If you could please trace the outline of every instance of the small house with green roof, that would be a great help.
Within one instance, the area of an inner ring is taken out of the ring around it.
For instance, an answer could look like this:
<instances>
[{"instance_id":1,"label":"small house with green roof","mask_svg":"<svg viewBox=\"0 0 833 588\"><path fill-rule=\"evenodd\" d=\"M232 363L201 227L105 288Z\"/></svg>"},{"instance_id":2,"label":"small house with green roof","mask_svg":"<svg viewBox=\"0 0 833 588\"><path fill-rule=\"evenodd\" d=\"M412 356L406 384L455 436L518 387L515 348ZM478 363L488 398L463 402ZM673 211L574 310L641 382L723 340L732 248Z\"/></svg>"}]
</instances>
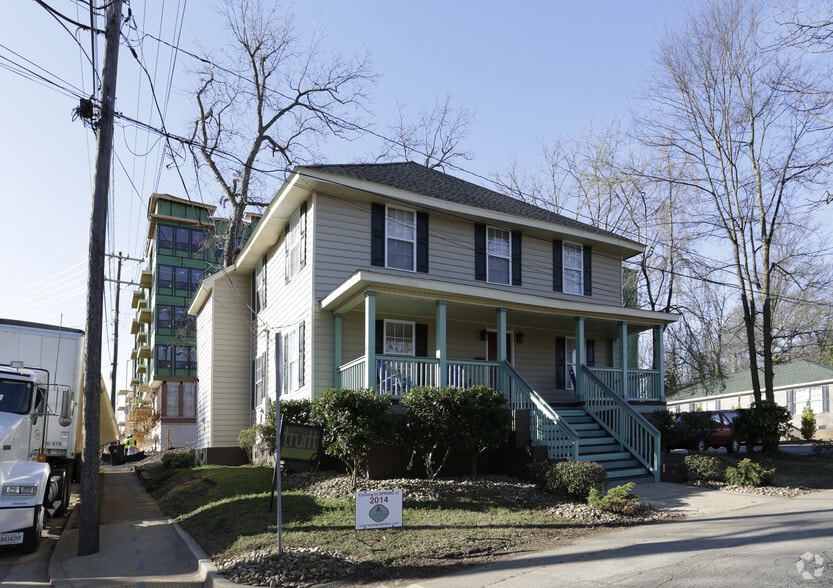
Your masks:
<instances>
[{"instance_id":1,"label":"small house with green roof","mask_svg":"<svg viewBox=\"0 0 833 588\"><path fill-rule=\"evenodd\" d=\"M829 393L833 382L833 367L809 361L798 361L774 366L774 397L776 402L786 407L793 416L793 426L800 428L803 409L809 404L815 415L818 428L817 437L833 437L833 416L830 411ZM676 391L667 395L667 408L673 412L688 412L698 410L724 410L736 408L749 408L754 401L751 373L749 370L731 374L724 378L699 383ZM760 377L763 382L763 372Z\"/></svg>"}]
</instances>

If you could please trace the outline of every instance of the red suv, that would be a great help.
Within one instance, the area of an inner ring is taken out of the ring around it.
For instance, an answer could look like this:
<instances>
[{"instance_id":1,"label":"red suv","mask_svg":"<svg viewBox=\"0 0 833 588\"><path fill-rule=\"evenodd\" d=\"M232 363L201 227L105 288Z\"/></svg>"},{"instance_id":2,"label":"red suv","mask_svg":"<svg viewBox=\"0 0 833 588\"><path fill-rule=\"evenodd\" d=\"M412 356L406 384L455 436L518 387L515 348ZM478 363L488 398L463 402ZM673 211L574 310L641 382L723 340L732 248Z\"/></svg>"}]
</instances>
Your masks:
<instances>
[{"instance_id":1,"label":"red suv","mask_svg":"<svg viewBox=\"0 0 833 588\"><path fill-rule=\"evenodd\" d=\"M730 454L739 451L740 442L734 436L732 430L732 422L739 414L739 410L718 410L716 411L703 411L709 413L712 418L717 424L717 430L709 436L706 442L700 441L697 448L700 452L710 447L725 447Z\"/></svg>"}]
</instances>

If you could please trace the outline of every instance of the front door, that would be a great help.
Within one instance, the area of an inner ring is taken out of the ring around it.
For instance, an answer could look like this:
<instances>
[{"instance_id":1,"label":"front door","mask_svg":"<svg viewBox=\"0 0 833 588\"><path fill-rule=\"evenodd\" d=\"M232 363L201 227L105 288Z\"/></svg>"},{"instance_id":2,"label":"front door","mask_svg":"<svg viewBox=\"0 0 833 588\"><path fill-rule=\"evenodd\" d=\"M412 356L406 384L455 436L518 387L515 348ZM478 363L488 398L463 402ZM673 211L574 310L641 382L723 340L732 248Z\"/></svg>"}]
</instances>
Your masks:
<instances>
[{"instance_id":1,"label":"front door","mask_svg":"<svg viewBox=\"0 0 833 588\"><path fill-rule=\"evenodd\" d=\"M487 361L498 361L497 352L497 333L493 331L488 331L487 350ZM506 345L507 359L508 363L513 364L513 351L512 342L513 340L512 333L506 332Z\"/></svg>"}]
</instances>

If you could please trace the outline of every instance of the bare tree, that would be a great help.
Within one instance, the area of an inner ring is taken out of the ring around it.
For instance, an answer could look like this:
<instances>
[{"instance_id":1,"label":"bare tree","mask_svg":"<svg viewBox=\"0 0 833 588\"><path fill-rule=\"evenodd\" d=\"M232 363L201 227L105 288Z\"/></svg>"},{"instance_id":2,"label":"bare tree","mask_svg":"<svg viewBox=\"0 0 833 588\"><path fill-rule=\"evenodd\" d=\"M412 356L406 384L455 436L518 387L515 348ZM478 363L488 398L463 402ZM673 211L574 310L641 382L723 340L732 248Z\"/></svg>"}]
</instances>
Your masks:
<instances>
[{"instance_id":1,"label":"bare tree","mask_svg":"<svg viewBox=\"0 0 833 588\"><path fill-rule=\"evenodd\" d=\"M324 55L318 35L306 46L298 35L293 15L280 5L254 0L226 0L223 13L233 40L220 57L205 60L206 66L199 71L201 81L195 95L198 112L191 137L199 171L207 168L220 187L222 204L228 204L232 211L224 246L224 266L232 265L236 259L238 234L247 208L251 205L264 206L271 197L270 176L276 173L282 181L290 167L314 159L319 143L328 137L350 133L358 128L356 117L367 101L365 88L374 78L366 59L345 60L342 56Z\"/></svg>"},{"instance_id":2,"label":"bare tree","mask_svg":"<svg viewBox=\"0 0 833 588\"><path fill-rule=\"evenodd\" d=\"M469 161L473 159L473 155L463 147L464 140L469 136L475 115L466 108L456 108L452 105L450 96L446 96L444 102L436 101L432 111L422 110L415 121L408 121L404 105L399 105L399 121L388 129L391 137L385 140L385 148L376 160L388 161L402 157L407 160L416 161L431 169L441 169L457 160Z\"/></svg>"},{"instance_id":3,"label":"bare tree","mask_svg":"<svg viewBox=\"0 0 833 588\"><path fill-rule=\"evenodd\" d=\"M669 33L661 43L658 71L646 99L653 108L641 121L650 138L648 145L666 150L674 160L685 161L687 173L672 183L693 188L708 206L703 222L715 228L722 250L728 251L740 298L755 400L760 403L763 391L767 400L773 400L773 275L777 268L772 254L775 243L791 238L784 223L785 210L797 211L821 190L829 175L827 169L833 161L833 148L825 119L829 106L812 95L788 89L821 87L821 80L785 42L767 11L768 5L748 0L714 0L689 18L683 30ZM765 382L761 385L758 369L762 363Z\"/></svg>"}]
</instances>

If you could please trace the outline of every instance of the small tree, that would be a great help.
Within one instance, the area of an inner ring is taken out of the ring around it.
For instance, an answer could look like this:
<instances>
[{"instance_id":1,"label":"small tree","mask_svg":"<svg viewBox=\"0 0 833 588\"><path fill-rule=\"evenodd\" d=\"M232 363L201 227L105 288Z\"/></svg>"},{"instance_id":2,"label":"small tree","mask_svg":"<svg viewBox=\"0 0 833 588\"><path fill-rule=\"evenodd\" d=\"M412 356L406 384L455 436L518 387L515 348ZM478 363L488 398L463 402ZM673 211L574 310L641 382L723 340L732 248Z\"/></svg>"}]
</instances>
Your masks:
<instances>
[{"instance_id":1,"label":"small tree","mask_svg":"<svg viewBox=\"0 0 833 588\"><path fill-rule=\"evenodd\" d=\"M453 439L459 428L453 420L454 408L454 388L418 387L406 391L401 400L404 412L399 434L400 444L411 453L408 469L412 469L414 460L418 455L422 456L427 477L431 480L435 479L446 462L452 450Z\"/></svg>"},{"instance_id":2,"label":"small tree","mask_svg":"<svg viewBox=\"0 0 833 588\"><path fill-rule=\"evenodd\" d=\"M506 441L511 428L511 417L506 400L502 393L489 387L483 386L478 386L466 389L457 389L457 394L460 398L459 411L456 421L457 436L454 446L471 455L471 476L477 476L477 459L480 454L488 449L500 446Z\"/></svg>"},{"instance_id":3,"label":"small tree","mask_svg":"<svg viewBox=\"0 0 833 588\"><path fill-rule=\"evenodd\" d=\"M312 418L323 426L323 443L325 453L338 458L346 465L351 475L352 488L356 489L358 473L364 463L371 448L374 444L391 442L393 434L393 422L389 410L391 405L390 396L381 396L372 390L331 389L312 402Z\"/></svg>"},{"instance_id":4,"label":"small tree","mask_svg":"<svg viewBox=\"0 0 833 588\"><path fill-rule=\"evenodd\" d=\"M801 426L800 430L802 437L806 442L812 439L817 431L816 417L808 401L803 410L801 418Z\"/></svg>"}]
</instances>

